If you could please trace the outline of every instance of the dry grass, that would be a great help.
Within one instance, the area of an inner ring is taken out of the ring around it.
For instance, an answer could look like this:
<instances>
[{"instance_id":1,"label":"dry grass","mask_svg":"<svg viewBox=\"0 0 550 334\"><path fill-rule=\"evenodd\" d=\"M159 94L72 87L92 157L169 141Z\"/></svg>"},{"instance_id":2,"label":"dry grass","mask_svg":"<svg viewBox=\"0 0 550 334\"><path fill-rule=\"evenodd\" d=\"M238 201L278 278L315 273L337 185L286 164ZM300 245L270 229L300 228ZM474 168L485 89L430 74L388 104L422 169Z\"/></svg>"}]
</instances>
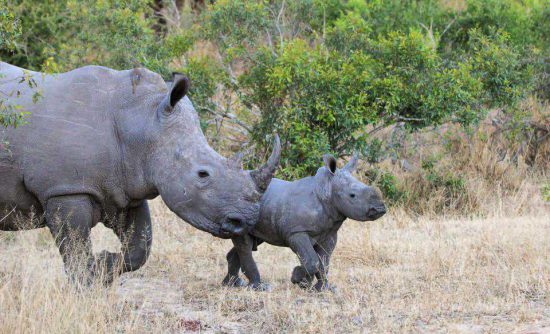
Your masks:
<instances>
[{"instance_id":1,"label":"dry grass","mask_svg":"<svg viewBox=\"0 0 550 334\"><path fill-rule=\"evenodd\" d=\"M525 331L550 325L550 223L548 208L540 207L539 213L521 217L500 217L473 219L412 220L398 211L374 223L345 222L334 257L331 279L339 288L337 293L313 293L301 291L289 282L290 273L297 260L289 250L263 244L255 256L265 279L273 284L273 292L267 293L221 288L220 282L225 272L225 254L231 242L214 238L183 223L167 210L159 200L153 206L155 241L152 255L146 266L138 272L124 275L110 288L97 287L80 293L73 290L64 277L60 258L47 231L41 230L14 233L0 232L0 333L175 332L195 331L210 332L448 332L456 333ZM117 243L112 233L102 227L94 229L95 249L116 249Z\"/></svg>"},{"instance_id":2,"label":"dry grass","mask_svg":"<svg viewBox=\"0 0 550 334\"><path fill-rule=\"evenodd\" d=\"M517 124L511 121L511 117L496 110L492 112L476 131L468 134L459 125L447 124L437 129L428 129L409 134L397 127L391 127L377 134L377 139L388 145L389 150L395 150L400 159L387 159L374 166L395 177L395 187L401 195L398 202L408 214L434 218L443 215L463 216L534 215L543 203L540 195L543 188L550 186L550 138L547 133L550 129L550 105L531 98L522 103L522 110L529 116ZM373 167L364 163L360 168L360 174L368 175ZM528 130L519 130L527 124L536 124L536 131L529 125ZM371 176L362 178L367 184Z\"/></svg>"}]
</instances>

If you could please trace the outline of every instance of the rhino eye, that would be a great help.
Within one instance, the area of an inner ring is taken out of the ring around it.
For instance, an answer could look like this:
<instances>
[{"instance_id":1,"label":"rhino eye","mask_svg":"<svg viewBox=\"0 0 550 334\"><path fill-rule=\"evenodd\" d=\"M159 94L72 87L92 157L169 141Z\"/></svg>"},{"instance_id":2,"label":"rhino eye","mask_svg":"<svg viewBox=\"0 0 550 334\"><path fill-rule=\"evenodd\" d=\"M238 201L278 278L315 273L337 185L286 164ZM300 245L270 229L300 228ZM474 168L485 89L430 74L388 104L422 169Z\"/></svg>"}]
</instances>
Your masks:
<instances>
[{"instance_id":1,"label":"rhino eye","mask_svg":"<svg viewBox=\"0 0 550 334\"><path fill-rule=\"evenodd\" d=\"M352 193L353 194L348 195L352 198L355 198L356 195Z\"/></svg>"},{"instance_id":2,"label":"rhino eye","mask_svg":"<svg viewBox=\"0 0 550 334\"><path fill-rule=\"evenodd\" d=\"M205 178L211 175L206 171L204 170L200 170L198 173L198 176L201 178Z\"/></svg>"}]
</instances>

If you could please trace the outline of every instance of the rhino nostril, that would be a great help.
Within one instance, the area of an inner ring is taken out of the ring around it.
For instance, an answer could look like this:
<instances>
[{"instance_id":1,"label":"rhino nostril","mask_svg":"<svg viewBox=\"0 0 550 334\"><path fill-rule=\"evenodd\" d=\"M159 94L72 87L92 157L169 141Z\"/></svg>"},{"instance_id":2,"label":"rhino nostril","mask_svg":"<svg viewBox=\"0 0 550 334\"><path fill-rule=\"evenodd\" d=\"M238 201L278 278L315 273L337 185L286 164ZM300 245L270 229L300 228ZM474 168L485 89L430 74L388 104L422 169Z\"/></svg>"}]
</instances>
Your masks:
<instances>
[{"instance_id":1,"label":"rhino nostril","mask_svg":"<svg viewBox=\"0 0 550 334\"><path fill-rule=\"evenodd\" d=\"M386 213L386 209L385 206L378 206L380 207L375 207L369 208L369 210L367 212L367 217L369 217L371 219L377 219L381 217Z\"/></svg>"},{"instance_id":2,"label":"rhino nostril","mask_svg":"<svg viewBox=\"0 0 550 334\"><path fill-rule=\"evenodd\" d=\"M238 235L242 235L243 234L247 231L247 227L245 222L242 219L234 217L228 217L225 222L221 225L221 231L226 234Z\"/></svg>"}]
</instances>

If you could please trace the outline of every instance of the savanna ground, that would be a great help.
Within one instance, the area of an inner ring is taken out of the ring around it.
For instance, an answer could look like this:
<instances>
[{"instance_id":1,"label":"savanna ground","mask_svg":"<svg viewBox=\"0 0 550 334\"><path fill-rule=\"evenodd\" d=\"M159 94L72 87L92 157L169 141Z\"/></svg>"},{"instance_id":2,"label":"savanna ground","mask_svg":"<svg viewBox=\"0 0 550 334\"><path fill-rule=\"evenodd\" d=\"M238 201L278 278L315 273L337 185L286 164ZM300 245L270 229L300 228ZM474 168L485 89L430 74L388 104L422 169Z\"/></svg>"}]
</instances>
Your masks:
<instances>
[{"instance_id":1,"label":"savanna ground","mask_svg":"<svg viewBox=\"0 0 550 334\"><path fill-rule=\"evenodd\" d=\"M436 219L412 218L397 209L376 222L366 223L347 221L341 231L331 270L331 280L339 287L336 293L316 293L303 291L289 283L290 274L297 260L290 250L262 244L255 255L264 278L273 284L271 293L223 288L220 284L226 269L225 254L231 245L230 241L217 239L184 223L168 210L159 199L152 202L155 235L153 251L147 265L137 272L123 275L111 288L96 287L84 292L76 292L64 277L61 259L48 230L0 233L0 333L67 333L98 332L102 333L181 332L444 332L458 333L509 332L527 333L548 331L550 327L550 222L548 205L528 197L516 201L535 201L533 209L521 216L509 214L506 208L495 209L495 214L485 218ZM120 247L111 231L99 226L93 229L94 248L114 250Z\"/></svg>"}]
</instances>

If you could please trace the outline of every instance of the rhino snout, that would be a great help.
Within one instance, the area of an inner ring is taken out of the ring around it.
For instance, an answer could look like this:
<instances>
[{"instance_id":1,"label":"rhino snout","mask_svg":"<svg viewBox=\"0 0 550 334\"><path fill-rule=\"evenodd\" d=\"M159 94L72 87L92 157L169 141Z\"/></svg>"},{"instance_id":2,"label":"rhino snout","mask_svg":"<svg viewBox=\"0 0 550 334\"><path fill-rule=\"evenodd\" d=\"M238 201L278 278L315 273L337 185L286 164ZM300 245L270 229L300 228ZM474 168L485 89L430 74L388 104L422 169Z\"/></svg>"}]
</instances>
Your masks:
<instances>
[{"instance_id":1,"label":"rhino snout","mask_svg":"<svg viewBox=\"0 0 550 334\"><path fill-rule=\"evenodd\" d=\"M369 220L375 220L381 217L386 213L386 209L385 205L380 205L378 206L374 206L368 209L367 214L368 221Z\"/></svg>"},{"instance_id":2,"label":"rhino snout","mask_svg":"<svg viewBox=\"0 0 550 334\"><path fill-rule=\"evenodd\" d=\"M230 216L225 219L220 228L221 235L228 237L237 236L243 235L248 232L248 225L243 217L234 216Z\"/></svg>"}]
</instances>

